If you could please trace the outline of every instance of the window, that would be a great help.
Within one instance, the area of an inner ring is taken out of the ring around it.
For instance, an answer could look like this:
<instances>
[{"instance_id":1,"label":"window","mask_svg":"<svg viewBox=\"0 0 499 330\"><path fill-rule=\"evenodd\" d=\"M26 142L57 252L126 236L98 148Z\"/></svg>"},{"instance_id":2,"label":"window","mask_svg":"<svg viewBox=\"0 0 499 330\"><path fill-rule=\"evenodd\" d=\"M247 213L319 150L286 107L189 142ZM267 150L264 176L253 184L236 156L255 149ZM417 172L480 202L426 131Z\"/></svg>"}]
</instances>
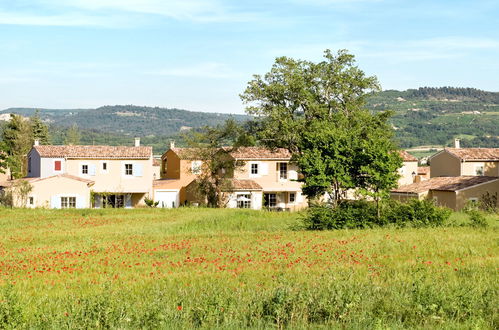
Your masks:
<instances>
[{"instance_id":1,"label":"window","mask_svg":"<svg viewBox=\"0 0 499 330\"><path fill-rule=\"evenodd\" d=\"M479 176L483 176L484 174L484 166L482 165L479 165L475 166L475 175Z\"/></svg>"},{"instance_id":2,"label":"window","mask_svg":"<svg viewBox=\"0 0 499 330\"><path fill-rule=\"evenodd\" d=\"M238 194L237 197L237 207L240 208L251 208L251 195L247 194Z\"/></svg>"},{"instance_id":3,"label":"window","mask_svg":"<svg viewBox=\"0 0 499 330\"><path fill-rule=\"evenodd\" d=\"M133 175L133 164L125 164L125 175L131 175L129 176Z\"/></svg>"},{"instance_id":4,"label":"window","mask_svg":"<svg viewBox=\"0 0 499 330\"><path fill-rule=\"evenodd\" d=\"M56 160L55 162L54 160L54 171L61 171L61 162L60 160Z\"/></svg>"},{"instance_id":5,"label":"window","mask_svg":"<svg viewBox=\"0 0 499 330\"><path fill-rule=\"evenodd\" d=\"M191 166L191 170L193 174L197 174L196 175L201 173L201 166L202 162L200 161L192 161Z\"/></svg>"},{"instance_id":6,"label":"window","mask_svg":"<svg viewBox=\"0 0 499 330\"><path fill-rule=\"evenodd\" d=\"M256 174L254 175L258 174L258 164L256 163L252 163L251 166L251 174Z\"/></svg>"},{"instance_id":7,"label":"window","mask_svg":"<svg viewBox=\"0 0 499 330\"><path fill-rule=\"evenodd\" d=\"M29 205L32 206L34 205L34 197L30 196L32 197L29 197L28 202Z\"/></svg>"},{"instance_id":8,"label":"window","mask_svg":"<svg viewBox=\"0 0 499 330\"><path fill-rule=\"evenodd\" d=\"M85 164L81 166L81 173L84 174L88 174L88 166L89 165Z\"/></svg>"},{"instance_id":9,"label":"window","mask_svg":"<svg viewBox=\"0 0 499 330\"><path fill-rule=\"evenodd\" d=\"M296 194L294 193L289 193L289 203L294 203L296 199Z\"/></svg>"},{"instance_id":10,"label":"window","mask_svg":"<svg viewBox=\"0 0 499 330\"><path fill-rule=\"evenodd\" d=\"M28 173L31 173L32 162L31 157L29 157L28 162Z\"/></svg>"},{"instance_id":11,"label":"window","mask_svg":"<svg viewBox=\"0 0 499 330\"><path fill-rule=\"evenodd\" d=\"M76 197L61 197L61 208L76 208Z\"/></svg>"},{"instance_id":12,"label":"window","mask_svg":"<svg viewBox=\"0 0 499 330\"><path fill-rule=\"evenodd\" d=\"M284 180L288 179L287 178L287 163L279 163L279 179Z\"/></svg>"},{"instance_id":13,"label":"window","mask_svg":"<svg viewBox=\"0 0 499 330\"><path fill-rule=\"evenodd\" d=\"M102 169L103 171L107 171L107 162L103 162L102 165Z\"/></svg>"},{"instance_id":14,"label":"window","mask_svg":"<svg viewBox=\"0 0 499 330\"><path fill-rule=\"evenodd\" d=\"M276 194L274 193L265 193L264 196L264 206L267 207L274 207L277 205L277 201Z\"/></svg>"}]
</instances>

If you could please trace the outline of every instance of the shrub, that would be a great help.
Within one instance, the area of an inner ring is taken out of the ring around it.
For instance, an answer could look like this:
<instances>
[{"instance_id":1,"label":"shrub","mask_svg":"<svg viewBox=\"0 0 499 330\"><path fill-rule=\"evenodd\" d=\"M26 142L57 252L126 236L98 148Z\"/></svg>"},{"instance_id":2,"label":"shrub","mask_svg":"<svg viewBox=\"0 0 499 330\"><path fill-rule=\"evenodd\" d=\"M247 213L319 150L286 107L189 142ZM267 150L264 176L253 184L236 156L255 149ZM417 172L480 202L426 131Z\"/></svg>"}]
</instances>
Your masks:
<instances>
[{"instance_id":1,"label":"shrub","mask_svg":"<svg viewBox=\"0 0 499 330\"><path fill-rule=\"evenodd\" d=\"M486 212L493 213L498 211L498 193L491 194L490 192L487 192L481 196L479 203L479 208L484 211Z\"/></svg>"},{"instance_id":2,"label":"shrub","mask_svg":"<svg viewBox=\"0 0 499 330\"><path fill-rule=\"evenodd\" d=\"M448 219L451 213L451 210L446 208L436 206L433 201L412 199L407 202L400 202L392 200L388 201L384 209L382 220L386 223L390 223L395 224L400 227L410 226L417 227L428 227L443 226L444 221Z\"/></svg>"},{"instance_id":3,"label":"shrub","mask_svg":"<svg viewBox=\"0 0 499 330\"><path fill-rule=\"evenodd\" d=\"M319 204L311 206L308 210L303 220L306 229L313 230L339 229L352 228L365 228L393 224L399 227L430 227L441 226L451 213L449 209L438 207L431 201L414 199L406 203L391 200L384 202L382 215L378 218L375 204L373 202L361 201L343 201L335 209L328 204Z\"/></svg>"},{"instance_id":4,"label":"shrub","mask_svg":"<svg viewBox=\"0 0 499 330\"><path fill-rule=\"evenodd\" d=\"M145 197L144 200L145 204L149 207L157 207L159 203L159 201L157 201L155 202L154 200L147 197Z\"/></svg>"},{"instance_id":5,"label":"shrub","mask_svg":"<svg viewBox=\"0 0 499 330\"><path fill-rule=\"evenodd\" d=\"M488 226L488 225L487 221L485 217L480 211L471 209L473 210L469 210L466 212L469 216L470 221L472 226L475 227L479 227L484 228Z\"/></svg>"}]
</instances>

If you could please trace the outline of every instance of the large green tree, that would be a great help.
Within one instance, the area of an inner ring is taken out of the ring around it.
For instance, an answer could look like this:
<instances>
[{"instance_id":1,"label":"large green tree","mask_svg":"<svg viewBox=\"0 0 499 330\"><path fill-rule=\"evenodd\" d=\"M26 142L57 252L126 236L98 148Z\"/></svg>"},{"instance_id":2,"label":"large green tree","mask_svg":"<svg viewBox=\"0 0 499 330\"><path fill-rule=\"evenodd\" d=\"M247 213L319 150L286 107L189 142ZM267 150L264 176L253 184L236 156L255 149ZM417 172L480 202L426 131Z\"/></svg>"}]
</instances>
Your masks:
<instances>
[{"instance_id":1,"label":"large green tree","mask_svg":"<svg viewBox=\"0 0 499 330\"><path fill-rule=\"evenodd\" d=\"M50 140L49 133L47 125L43 123L40 117L40 113L37 109L34 116L30 118L30 121L33 138L35 140L39 140L39 144L46 145L50 144Z\"/></svg>"},{"instance_id":2,"label":"large green tree","mask_svg":"<svg viewBox=\"0 0 499 330\"><path fill-rule=\"evenodd\" d=\"M327 193L334 204L346 197L348 190L353 189L372 196L376 199L396 184L397 175L396 170L401 164L392 137L392 131L388 122L389 114L385 113L374 115L365 109L366 96L381 89L376 78L368 76L355 65L354 56L342 49L335 54L326 49L323 61L317 63L283 57L277 58L271 70L263 76L257 75L249 83L241 98L247 105L247 112L255 116L261 127L259 137L264 144L270 147L285 147L293 153L303 175L303 192L312 199Z\"/></svg>"}]
</instances>

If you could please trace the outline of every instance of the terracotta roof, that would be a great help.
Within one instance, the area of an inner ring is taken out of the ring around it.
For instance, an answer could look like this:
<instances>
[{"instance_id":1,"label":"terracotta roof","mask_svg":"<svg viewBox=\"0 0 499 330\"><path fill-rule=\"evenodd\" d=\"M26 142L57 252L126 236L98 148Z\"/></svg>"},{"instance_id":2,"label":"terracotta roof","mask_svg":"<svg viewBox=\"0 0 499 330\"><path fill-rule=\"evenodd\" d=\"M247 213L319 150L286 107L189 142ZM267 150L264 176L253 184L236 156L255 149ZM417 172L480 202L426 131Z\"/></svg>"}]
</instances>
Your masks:
<instances>
[{"instance_id":1,"label":"terracotta roof","mask_svg":"<svg viewBox=\"0 0 499 330\"><path fill-rule=\"evenodd\" d=\"M56 175L42 178L38 177L27 177L9 181L2 183L2 186L9 186L13 184L15 182L22 180L30 182L37 182L56 178L60 178L60 177L83 182L88 184L86 185L92 185L96 182L94 181L82 178L77 176L66 174L58 174L60 175Z\"/></svg>"},{"instance_id":2,"label":"terracotta roof","mask_svg":"<svg viewBox=\"0 0 499 330\"><path fill-rule=\"evenodd\" d=\"M417 163L418 159L406 151L404 150L400 150L399 153L404 162L409 162L416 161Z\"/></svg>"},{"instance_id":3,"label":"terracotta roof","mask_svg":"<svg viewBox=\"0 0 499 330\"><path fill-rule=\"evenodd\" d=\"M92 146L70 145L61 145L57 146L53 145L40 145L32 147L39 153L41 157L52 158L81 158L104 159L147 159L151 157L152 153L152 147L144 146L135 147L131 146Z\"/></svg>"},{"instance_id":4,"label":"terracotta roof","mask_svg":"<svg viewBox=\"0 0 499 330\"><path fill-rule=\"evenodd\" d=\"M263 147L240 147L230 153L234 158L239 159L284 159L289 160L291 157L291 153L287 149L281 148L271 149Z\"/></svg>"},{"instance_id":5,"label":"terracotta roof","mask_svg":"<svg viewBox=\"0 0 499 330\"><path fill-rule=\"evenodd\" d=\"M153 158L153 166L161 166L161 160L159 159Z\"/></svg>"},{"instance_id":6,"label":"terracotta roof","mask_svg":"<svg viewBox=\"0 0 499 330\"><path fill-rule=\"evenodd\" d=\"M191 160L195 160L201 158L198 156L201 152L201 149L197 148L170 148L167 152L170 150L177 154L180 159ZM163 154L162 158L165 156L166 152Z\"/></svg>"},{"instance_id":7,"label":"terracotta roof","mask_svg":"<svg viewBox=\"0 0 499 330\"><path fill-rule=\"evenodd\" d=\"M396 189L392 190L392 192L407 193L420 193L425 192L430 190L447 191L457 191L462 189L467 188L480 184L494 181L499 179L498 177L479 176L461 176L457 177L435 177L428 180L417 183L410 184L401 186Z\"/></svg>"},{"instance_id":8,"label":"terracotta roof","mask_svg":"<svg viewBox=\"0 0 499 330\"><path fill-rule=\"evenodd\" d=\"M263 189L259 184L252 180L244 179L232 179L231 181L233 189L236 190L261 190Z\"/></svg>"},{"instance_id":9,"label":"terracotta roof","mask_svg":"<svg viewBox=\"0 0 499 330\"><path fill-rule=\"evenodd\" d=\"M499 161L499 148L447 148L444 150L450 153L463 160L470 161Z\"/></svg>"}]
</instances>

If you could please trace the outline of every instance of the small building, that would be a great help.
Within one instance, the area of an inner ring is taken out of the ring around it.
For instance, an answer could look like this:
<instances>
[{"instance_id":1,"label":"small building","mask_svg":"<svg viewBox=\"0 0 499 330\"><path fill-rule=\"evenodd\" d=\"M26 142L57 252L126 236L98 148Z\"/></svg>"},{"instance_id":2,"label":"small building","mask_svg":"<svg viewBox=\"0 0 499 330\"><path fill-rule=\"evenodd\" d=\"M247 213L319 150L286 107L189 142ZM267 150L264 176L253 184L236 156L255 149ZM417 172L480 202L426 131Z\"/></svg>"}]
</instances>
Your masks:
<instances>
[{"instance_id":1,"label":"small building","mask_svg":"<svg viewBox=\"0 0 499 330\"><path fill-rule=\"evenodd\" d=\"M499 148L460 148L460 143L458 139L455 139L455 148L447 148L435 154L429 159L431 167L431 177L450 176L492 176L499 177Z\"/></svg>"},{"instance_id":2,"label":"small building","mask_svg":"<svg viewBox=\"0 0 499 330\"><path fill-rule=\"evenodd\" d=\"M400 150L399 153L402 159L403 163L402 167L399 170L400 177L398 181L398 186L409 184L414 182L417 174L418 168L418 159L404 150Z\"/></svg>"},{"instance_id":3,"label":"small building","mask_svg":"<svg viewBox=\"0 0 499 330\"><path fill-rule=\"evenodd\" d=\"M401 186L391 191L391 198L402 201L414 198L421 200L428 199L435 201L436 205L447 207L456 210L460 210L468 203L473 203L477 202L487 193L494 194L499 193L499 177L481 176L460 176L456 177L434 177L427 180L411 184Z\"/></svg>"}]
</instances>

